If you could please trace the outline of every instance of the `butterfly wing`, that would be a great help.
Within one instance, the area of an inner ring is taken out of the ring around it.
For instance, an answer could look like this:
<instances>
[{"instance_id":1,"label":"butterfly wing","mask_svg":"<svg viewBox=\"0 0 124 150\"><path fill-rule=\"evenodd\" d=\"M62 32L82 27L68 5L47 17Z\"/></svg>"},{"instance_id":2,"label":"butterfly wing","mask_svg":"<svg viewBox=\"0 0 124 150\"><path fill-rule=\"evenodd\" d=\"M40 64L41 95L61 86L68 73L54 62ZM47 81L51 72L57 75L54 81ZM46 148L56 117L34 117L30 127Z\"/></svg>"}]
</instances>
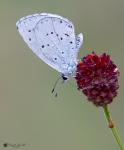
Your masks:
<instances>
[{"instance_id":1,"label":"butterfly wing","mask_svg":"<svg viewBox=\"0 0 124 150\"><path fill-rule=\"evenodd\" d=\"M58 68L57 64L53 63L51 60L46 58L44 54L43 49L38 41L37 36L36 38L35 32L36 26L39 21L47 16L47 14L45 13L41 13L43 14L36 14L24 17L19 20L16 24L18 30L20 34L29 47L30 47L35 54L46 63L52 67L60 72L62 71L60 70L62 69Z\"/></svg>"},{"instance_id":2,"label":"butterfly wing","mask_svg":"<svg viewBox=\"0 0 124 150\"><path fill-rule=\"evenodd\" d=\"M77 44L74 31L74 27L72 23L68 20L60 16L51 14L43 13L41 14L37 14L21 18L16 24L17 27L20 33L24 40L36 55L46 63L52 67L53 68L62 73L64 72L64 70L63 66L73 61L76 62L77 54Z\"/></svg>"},{"instance_id":3,"label":"butterfly wing","mask_svg":"<svg viewBox=\"0 0 124 150\"><path fill-rule=\"evenodd\" d=\"M83 43L83 34L81 33L77 35L76 40L76 46L77 52L78 52L80 48Z\"/></svg>"}]
</instances>

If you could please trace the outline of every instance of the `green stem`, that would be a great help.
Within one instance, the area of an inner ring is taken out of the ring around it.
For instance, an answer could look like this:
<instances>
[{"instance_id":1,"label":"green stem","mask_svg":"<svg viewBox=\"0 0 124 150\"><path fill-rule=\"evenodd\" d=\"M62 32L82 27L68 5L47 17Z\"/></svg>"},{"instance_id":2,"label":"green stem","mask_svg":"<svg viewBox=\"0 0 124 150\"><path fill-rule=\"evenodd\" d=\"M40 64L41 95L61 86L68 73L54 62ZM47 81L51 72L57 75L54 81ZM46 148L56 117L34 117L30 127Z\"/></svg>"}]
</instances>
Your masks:
<instances>
[{"instance_id":1,"label":"green stem","mask_svg":"<svg viewBox=\"0 0 124 150\"><path fill-rule=\"evenodd\" d=\"M109 110L108 111L108 106L107 105L102 108L104 108L104 112L107 120L109 124L109 128L110 128L115 139L117 143L120 148L120 150L124 150L124 148L121 142L120 138L116 129L113 122L112 121Z\"/></svg>"}]
</instances>

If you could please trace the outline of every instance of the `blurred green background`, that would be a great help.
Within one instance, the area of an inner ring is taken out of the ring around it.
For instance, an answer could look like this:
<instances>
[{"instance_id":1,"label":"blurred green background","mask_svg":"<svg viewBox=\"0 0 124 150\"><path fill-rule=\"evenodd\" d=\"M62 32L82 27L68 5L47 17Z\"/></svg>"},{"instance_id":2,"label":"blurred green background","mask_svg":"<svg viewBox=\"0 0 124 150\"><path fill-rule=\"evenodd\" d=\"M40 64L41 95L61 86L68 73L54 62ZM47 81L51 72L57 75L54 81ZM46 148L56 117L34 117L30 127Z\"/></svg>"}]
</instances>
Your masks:
<instances>
[{"instance_id":1,"label":"blurred green background","mask_svg":"<svg viewBox=\"0 0 124 150\"><path fill-rule=\"evenodd\" d=\"M118 148L108 128L104 117L102 108L96 108L90 103L86 101L86 97L81 92L77 91L76 85L74 79L71 80L63 85L59 85L59 95L57 99L51 94L51 90L55 81L58 77L58 73L40 60L33 53L24 42L16 30L15 23L21 17L35 13L48 12L58 14L63 16L74 22L76 30L76 33L83 32L84 36L84 43L80 51L79 58L91 52L88 48L91 47L99 54L105 52L111 55L112 58L119 68L121 73L120 80L120 87L118 96L110 107L113 118L118 128L123 141L124 143L124 98L123 100L124 74L124 19L124 0L44 0L0 0L0 149L4 149L1 144L5 142L14 143L25 143L26 147L21 147L21 149L28 150L76 150L117 150Z\"/></svg>"}]
</instances>

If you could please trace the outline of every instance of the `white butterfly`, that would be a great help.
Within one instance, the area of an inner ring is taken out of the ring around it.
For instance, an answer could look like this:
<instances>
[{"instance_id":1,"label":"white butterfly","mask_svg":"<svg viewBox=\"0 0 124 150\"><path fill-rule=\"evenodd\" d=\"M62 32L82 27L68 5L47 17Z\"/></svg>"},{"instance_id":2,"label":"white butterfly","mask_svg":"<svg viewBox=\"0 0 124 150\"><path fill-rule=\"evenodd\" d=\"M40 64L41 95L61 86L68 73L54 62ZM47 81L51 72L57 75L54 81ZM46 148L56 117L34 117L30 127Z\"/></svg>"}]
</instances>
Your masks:
<instances>
[{"instance_id":1,"label":"white butterfly","mask_svg":"<svg viewBox=\"0 0 124 150\"><path fill-rule=\"evenodd\" d=\"M70 76L74 76L75 74L77 63L77 56L80 48L83 42L83 34L81 33L77 36L75 36L74 26L72 22L69 21L69 20L58 15L47 13L42 13L40 14L35 14L21 18L16 24L18 30L20 34L23 38L24 40L36 55L42 60L50 66L56 70L61 73L63 79L65 80L69 78Z\"/></svg>"}]
</instances>

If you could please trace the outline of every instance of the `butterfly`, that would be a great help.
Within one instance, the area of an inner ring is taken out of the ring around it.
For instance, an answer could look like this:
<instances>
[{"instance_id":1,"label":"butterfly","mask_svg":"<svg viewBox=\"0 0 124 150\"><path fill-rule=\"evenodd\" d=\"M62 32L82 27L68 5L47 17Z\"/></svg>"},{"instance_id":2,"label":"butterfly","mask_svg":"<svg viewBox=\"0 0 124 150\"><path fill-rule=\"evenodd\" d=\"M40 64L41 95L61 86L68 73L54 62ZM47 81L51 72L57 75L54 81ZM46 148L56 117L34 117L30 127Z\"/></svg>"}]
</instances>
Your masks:
<instances>
[{"instance_id":1,"label":"butterfly","mask_svg":"<svg viewBox=\"0 0 124 150\"><path fill-rule=\"evenodd\" d=\"M39 14L35 14L24 17L21 18L16 24L17 29L22 37L23 39L35 54L42 60L47 64L56 70L60 73L63 80L67 80L70 77L75 75L76 68L77 64L77 58L79 50L83 42L83 34L81 33L76 36L73 23L67 19L61 16L54 14L46 13L43 13Z\"/></svg>"}]
</instances>

